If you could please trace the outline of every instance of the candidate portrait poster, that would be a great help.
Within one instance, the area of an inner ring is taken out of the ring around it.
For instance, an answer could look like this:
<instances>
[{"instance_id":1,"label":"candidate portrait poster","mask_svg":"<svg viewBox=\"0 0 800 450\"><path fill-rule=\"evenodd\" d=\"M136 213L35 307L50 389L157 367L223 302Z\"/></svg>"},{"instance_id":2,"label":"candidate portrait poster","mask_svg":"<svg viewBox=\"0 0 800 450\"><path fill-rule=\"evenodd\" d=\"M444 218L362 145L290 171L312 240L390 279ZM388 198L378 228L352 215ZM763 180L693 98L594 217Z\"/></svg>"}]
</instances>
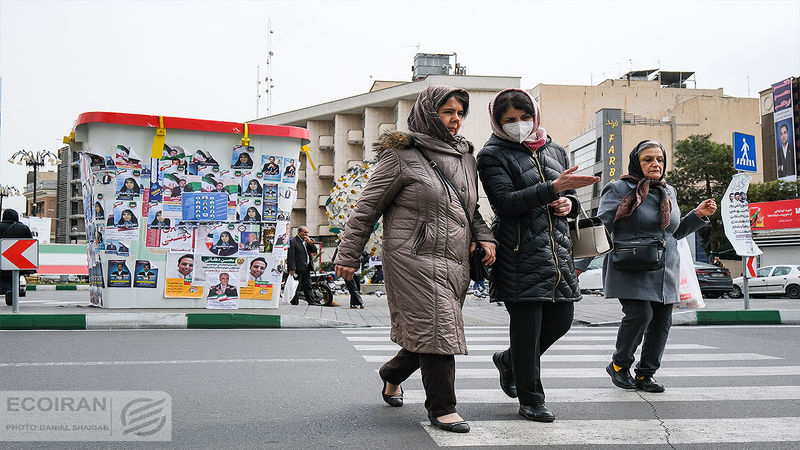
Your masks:
<instances>
[{"instance_id":1,"label":"candidate portrait poster","mask_svg":"<svg viewBox=\"0 0 800 450\"><path fill-rule=\"evenodd\" d=\"M168 253L167 258L165 272L165 290L164 297L169 298L203 298L205 278L202 272L196 272L195 267L195 263L197 259L193 253Z\"/></svg>"},{"instance_id":2,"label":"candidate portrait poster","mask_svg":"<svg viewBox=\"0 0 800 450\"><path fill-rule=\"evenodd\" d=\"M127 266L126 260L108 260L108 281L107 285L109 288L114 287L131 287L131 273Z\"/></svg>"},{"instance_id":3,"label":"candidate portrait poster","mask_svg":"<svg viewBox=\"0 0 800 450\"><path fill-rule=\"evenodd\" d=\"M150 288L157 288L158 273L158 269L151 267L151 262L144 260L136 260L135 265L133 287Z\"/></svg>"}]
</instances>

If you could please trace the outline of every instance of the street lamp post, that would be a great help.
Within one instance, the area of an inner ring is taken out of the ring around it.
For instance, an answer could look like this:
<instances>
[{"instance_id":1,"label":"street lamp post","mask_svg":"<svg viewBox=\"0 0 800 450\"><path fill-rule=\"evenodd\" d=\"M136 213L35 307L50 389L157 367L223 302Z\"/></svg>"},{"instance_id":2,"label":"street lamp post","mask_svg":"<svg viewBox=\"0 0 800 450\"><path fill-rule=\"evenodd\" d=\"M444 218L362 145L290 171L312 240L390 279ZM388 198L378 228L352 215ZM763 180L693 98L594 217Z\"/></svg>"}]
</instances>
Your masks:
<instances>
[{"instance_id":1,"label":"street lamp post","mask_svg":"<svg viewBox=\"0 0 800 450\"><path fill-rule=\"evenodd\" d=\"M4 185L0 185L0 215L2 212L2 204L4 197L11 196L19 196L20 194L19 190L13 186Z\"/></svg>"},{"instance_id":2,"label":"street lamp post","mask_svg":"<svg viewBox=\"0 0 800 450\"><path fill-rule=\"evenodd\" d=\"M39 167L47 165L57 165L61 163L61 160L54 154L47 150L43 150L36 152L28 151L23 149L13 154L8 161L13 164L25 165L33 168L34 175L33 180L33 199L32 212L31 216L36 216L37 205L36 201L37 183L37 174Z\"/></svg>"}]
</instances>

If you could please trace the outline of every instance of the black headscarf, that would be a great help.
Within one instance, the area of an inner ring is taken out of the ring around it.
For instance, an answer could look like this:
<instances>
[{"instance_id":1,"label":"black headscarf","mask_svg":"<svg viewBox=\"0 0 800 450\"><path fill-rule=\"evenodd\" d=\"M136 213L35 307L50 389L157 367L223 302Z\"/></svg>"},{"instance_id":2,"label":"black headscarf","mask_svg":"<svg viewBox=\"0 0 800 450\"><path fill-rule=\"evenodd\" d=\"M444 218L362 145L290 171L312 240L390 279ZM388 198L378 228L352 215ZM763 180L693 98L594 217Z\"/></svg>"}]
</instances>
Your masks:
<instances>
[{"instance_id":1,"label":"black headscarf","mask_svg":"<svg viewBox=\"0 0 800 450\"><path fill-rule=\"evenodd\" d=\"M628 174L622 176L620 179L633 181L637 184L636 188L623 198L618 207L615 216L614 221L630 216L641 203L646 199L651 187L653 187L661 190L661 199L659 207L661 223L660 225L661 229L666 229L669 224L671 211L671 203L664 178L666 173L666 154L661 144L653 140L645 140L636 145L629 156ZM656 147L660 148L664 157L664 164L661 177L657 180L652 180L644 176L639 158L640 152L645 149Z\"/></svg>"},{"instance_id":2,"label":"black headscarf","mask_svg":"<svg viewBox=\"0 0 800 450\"><path fill-rule=\"evenodd\" d=\"M456 144L465 138L458 135L455 136L451 134L442 121L438 114L438 110L451 94L457 92L462 96L467 99L467 104L463 105L466 114L468 108L469 94L463 89L447 86L430 86L421 92L416 101L408 118L408 126L410 131L425 134L434 137L450 144Z\"/></svg>"}]
</instances>

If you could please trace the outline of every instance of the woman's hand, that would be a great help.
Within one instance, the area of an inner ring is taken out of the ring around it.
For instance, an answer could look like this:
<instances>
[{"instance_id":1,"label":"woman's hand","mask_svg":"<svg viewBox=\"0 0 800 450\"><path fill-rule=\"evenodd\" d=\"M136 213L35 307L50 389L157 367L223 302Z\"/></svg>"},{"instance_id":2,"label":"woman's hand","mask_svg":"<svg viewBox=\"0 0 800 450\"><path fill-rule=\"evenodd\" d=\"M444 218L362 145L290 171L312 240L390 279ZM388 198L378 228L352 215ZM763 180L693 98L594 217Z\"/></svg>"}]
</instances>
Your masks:
<instances>
[{"instance_id":1,"label":"woman's hand","mask_svg":"<svg viewBox=\"0 0 800 450\"><path fill-rule=\"evenodd\" d=\"M554 215L559 216L565 216L569 214L571 210L572 206L572 201L565 197L562 197L548 204L548 206L553 207Z\"/></svg>"},{"instance_id":2,"label":"woman's hand","mask_svg":"<svg viewBox=\"0 0 800 450\"><path fill-rule=\"evenodd\" d=\"M705 217L710 216L715 213L717 209L717 205L715 199L712 198L705 200L698 205L695 209L695 213L701 218Z\"/></svg>"},{"instance_id":3,"label":"woman's hand","mask_svg":"<svg viewBox=\"0 0 800 450\"><path fill-rule=\"evenodd\" d=\"M480 244L484 251L485 255L482 261L485 265L491 265L495 262L496 258L496 246L493 242L485 241L480 241ZM473 241L470 245L469 250L471 256L476 247L476 243Z\"/></svg>"},{"instance_id":4,"label":"woman's hand","mask_svg":"<svg viewBox=\"0 0 800 450\"><path fill-rule=\"evenodd\" d=\"M552 183L554 192L559 193L568 190L573 190L582 187L588 186L600 181L600 178L595 176L581 175L574 175L573 173L578 170L578 166L574 166L562 172L556 180Z\"/></svg>"},{"instance_id":5,"label":"woman's hand","mask_svg":"<svg viewBox=\"0 0 800 450\"><path fill-rule=\"evenodd\" d=\"M356 268L348 267L347 266L335 265L335 271L336 275L348 281L353 279L355 274Z\"/></svg>"}]
</instances>

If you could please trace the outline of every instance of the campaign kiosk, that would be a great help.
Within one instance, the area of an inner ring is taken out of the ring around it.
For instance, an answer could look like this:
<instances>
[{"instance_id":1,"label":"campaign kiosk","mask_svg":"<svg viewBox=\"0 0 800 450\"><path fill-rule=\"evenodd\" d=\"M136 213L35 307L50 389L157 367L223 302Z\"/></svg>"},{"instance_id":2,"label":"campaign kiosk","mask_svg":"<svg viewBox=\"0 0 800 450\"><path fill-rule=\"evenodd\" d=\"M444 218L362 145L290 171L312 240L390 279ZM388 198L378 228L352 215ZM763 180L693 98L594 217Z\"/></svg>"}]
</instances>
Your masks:
<instances>
[{"instance_id":1,"label":"campaign kiosk","mask_svg":"<svg viewBox=\"0 0 800 450\"><path fill-rule=\"evenodd\" d=\"M106 308L205 308L209 309L278 308L280 287L290 237L290 222L300 174L299 154L301 150L308 152L309 132L303 128L106 112L88 112L80 115L69 138L70 150L78 154L83 192L92 304Z\"/></svg>"}]
</instances>

